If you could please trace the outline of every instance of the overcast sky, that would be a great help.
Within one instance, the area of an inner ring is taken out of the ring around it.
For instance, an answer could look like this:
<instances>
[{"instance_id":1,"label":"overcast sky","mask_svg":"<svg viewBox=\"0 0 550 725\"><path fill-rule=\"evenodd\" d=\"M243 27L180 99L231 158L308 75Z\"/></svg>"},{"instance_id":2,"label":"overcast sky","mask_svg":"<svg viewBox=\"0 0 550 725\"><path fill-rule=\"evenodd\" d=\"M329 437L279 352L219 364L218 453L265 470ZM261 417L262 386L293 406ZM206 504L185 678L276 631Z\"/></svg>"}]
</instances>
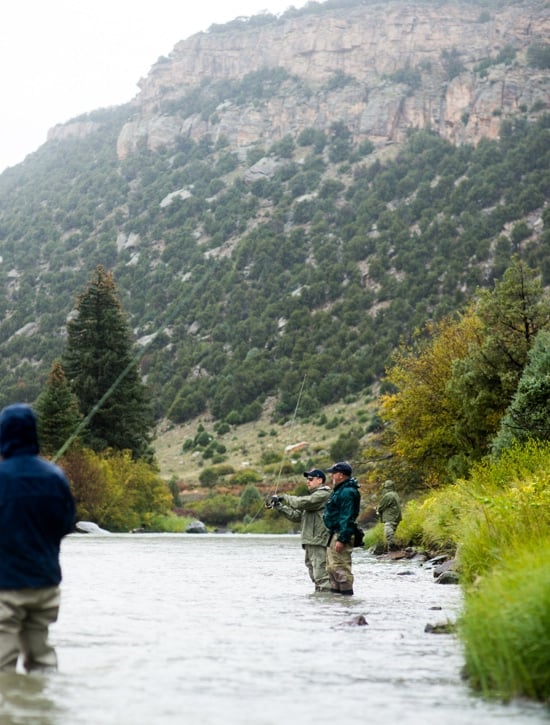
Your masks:
<instances>
[{"instance_id":1,"label":"overcast sky","mask_svg":"<svg viewBox=\"0 0 550 725\"><path fill-rule=\"evenodd\" d=\"M303 7L305 0L4 0L0 14L0 67L1 71L0 172L18 163L44 143L49 129L80 114L131 100L138 93L137 82L146 75L159 57L170 53L177 42L216 23L225 23L239 16L250 16L266 10L276 15L291 7Z\"/></svg>"}]
</instances>

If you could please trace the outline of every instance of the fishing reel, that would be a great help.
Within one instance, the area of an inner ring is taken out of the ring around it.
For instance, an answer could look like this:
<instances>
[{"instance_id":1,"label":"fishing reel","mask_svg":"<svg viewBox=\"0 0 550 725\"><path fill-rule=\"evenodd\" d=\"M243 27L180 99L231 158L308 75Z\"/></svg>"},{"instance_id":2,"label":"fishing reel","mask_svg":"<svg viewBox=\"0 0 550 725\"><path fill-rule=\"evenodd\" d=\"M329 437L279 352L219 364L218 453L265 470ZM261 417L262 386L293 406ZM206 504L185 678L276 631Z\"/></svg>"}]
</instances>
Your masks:
<instances>
[{"instance_id":1,"label":"fishing reel","mask_svg":"<svg viewBox=\"0 0 550 725\"><path fill-rule=\"evenodd\" d=\"M266 499L265 506L266 508L270 509L278 507L282 500L282 498L276 495L271 495Z\"/></svg>"}]
</instances>

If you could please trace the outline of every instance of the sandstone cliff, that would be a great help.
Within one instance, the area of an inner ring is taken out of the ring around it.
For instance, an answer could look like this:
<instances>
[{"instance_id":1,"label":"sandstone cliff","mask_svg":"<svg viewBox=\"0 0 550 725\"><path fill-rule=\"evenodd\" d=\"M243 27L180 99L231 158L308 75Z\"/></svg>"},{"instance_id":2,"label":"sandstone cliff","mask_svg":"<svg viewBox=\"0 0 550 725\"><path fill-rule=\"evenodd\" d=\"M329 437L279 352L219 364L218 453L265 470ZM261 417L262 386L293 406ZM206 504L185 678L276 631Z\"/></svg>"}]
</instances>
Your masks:
<instances>
[{"instance_id":1,"label":"sandstone cliff","mask_svg":"<svg viewBox=\"0 0 550 725\"><path fill-rule=\"evenodd\" d=\"M378 146L402 141L408 128L432 128L454 143L477 142L481 137L498 138L502 120L512 115L550 108L550 73L527 66L527 52L530 46L545 43L550 36L550 14L546 4L537 0L486 10L474 3L411 3L395 0L335 9L318 6L311 13L287 14L258 26L244 20L213 32L200 33L178 43L168 58L157 61L147 78L141 80L134 119L122 128L116 148L121 159L143 142L151 149L172 144L182 135L196 139L208 132L214 140L224 135L233 147L242 149L296 133L308 125L327 130L335 120L343 120L356 138L367 138ZM186 112L185 103L175 112L166 112L167 101L176 106L194 86L222 79L238 79L257 69L284 68L295 80L261 103L222 103L211 116ZM345 85L330 82L339 76L346 79Z\"/></svg>"}]
</instances>

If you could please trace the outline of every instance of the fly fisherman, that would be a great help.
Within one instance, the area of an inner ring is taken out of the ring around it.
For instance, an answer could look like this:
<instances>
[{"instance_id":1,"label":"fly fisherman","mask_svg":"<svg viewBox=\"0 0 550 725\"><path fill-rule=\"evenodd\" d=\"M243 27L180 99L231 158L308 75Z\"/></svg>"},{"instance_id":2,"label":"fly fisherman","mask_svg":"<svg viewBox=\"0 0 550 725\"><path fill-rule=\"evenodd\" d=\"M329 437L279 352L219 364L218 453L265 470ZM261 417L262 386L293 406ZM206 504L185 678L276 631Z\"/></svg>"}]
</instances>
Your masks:
<instances>
[{"instance_id":1,"label":"fly fisherman","mask_svg":"<svg viewBox=\"0 0 550 725\"><path fill-rule=\"evenodd\" d=\"M382 486L382 495L377 508L376 512L384 526L385 541L387 550L392 551L398 548L395 542L395 532L402 519L400 500L395 488L393 480L386 480Z\"/></svg>"},{"instance_id":2,"label":"fly fisherman","mask_svg":"<svg viewBox=\"0 0 550 725\"><path fill-rule=\"evenodd\" d=\"M326 471L332 474L333 490L326 504L324 515L324 522L330 533L327 551L327 570L329 577L331 591L342 595L353 595L352 553L354 545L354 534L356 521L360 508L360 498L359 485L356 479L352 477L352 467L346 462L338 462Z\"/></svg>"},{"instance_id":3,"label":"fly fisherman","mask_svg":"<svg viewBox=\"0 0 550 725\"><path fill-rule=\"evenodd\" d=\"M301 522L301 535L302 547L305 552L305 563L316 592L330 591L329 579L326 569L326 550L329 534L323 522L323 510L326 502L330 495L330 488L326 483L326 477L323 471L315 469L302 473L306 477L309 494L304 496L296 496L285 494L271 496L267 504L269 508L274 508L291 521Z\"/></svg>"},{"instance_id":4,"label":"fly fisherman","mask_svg":"<svg viewBox=\"0 0 550 725\"><path fill-rule=\"evenodd\" d=\"M48 642L48 626L57 620L60 601L59 585L61 578L59 556L61 539L72 530L75 516L75 505L68 481L59 467L39 457L36 416L28 405L16 404L4 408L0 415L0 452L3 459L0 463L0 669L15 670L20 654L25 671L57 667L56 651Z\"/></svg>"}]
</instances>

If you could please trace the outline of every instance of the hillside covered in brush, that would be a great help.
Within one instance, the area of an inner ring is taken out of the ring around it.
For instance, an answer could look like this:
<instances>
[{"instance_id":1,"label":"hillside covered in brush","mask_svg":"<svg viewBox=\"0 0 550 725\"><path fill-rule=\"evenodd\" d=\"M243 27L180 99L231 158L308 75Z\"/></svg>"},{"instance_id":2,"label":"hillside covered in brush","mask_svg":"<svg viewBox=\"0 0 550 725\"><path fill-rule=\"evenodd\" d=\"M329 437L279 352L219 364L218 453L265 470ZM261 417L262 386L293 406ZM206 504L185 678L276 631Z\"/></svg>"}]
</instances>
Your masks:
<instances>
[{"instance_id":1,"label":"hillside covered in brush","mask_svg":"<svg viewBox=\"0 0 550 725\"><path fill-rule=\"evenodd\" d=\"M142 354L141 371L153 395L155 415L179 424L207 410L216 418L239 424L257 417L268 399L276 399L275 414L282 419L293 411L305 374L309 380L299 408L302 415L367 388L380 379L395 347L417 327L463 306L479 286L487 286L500 277L515 252L542 271L544 284L550 284L550 55L548 11L544 3L378 3L344 1L310 4L277 17L266 14L218 26L183 41L153 66L134 101L123 106L94 111L52 130L45 145L0 176L0 403L36 399L65 343L67 318L97 264L111 270Z\"/></svg>"}]
</instances>

